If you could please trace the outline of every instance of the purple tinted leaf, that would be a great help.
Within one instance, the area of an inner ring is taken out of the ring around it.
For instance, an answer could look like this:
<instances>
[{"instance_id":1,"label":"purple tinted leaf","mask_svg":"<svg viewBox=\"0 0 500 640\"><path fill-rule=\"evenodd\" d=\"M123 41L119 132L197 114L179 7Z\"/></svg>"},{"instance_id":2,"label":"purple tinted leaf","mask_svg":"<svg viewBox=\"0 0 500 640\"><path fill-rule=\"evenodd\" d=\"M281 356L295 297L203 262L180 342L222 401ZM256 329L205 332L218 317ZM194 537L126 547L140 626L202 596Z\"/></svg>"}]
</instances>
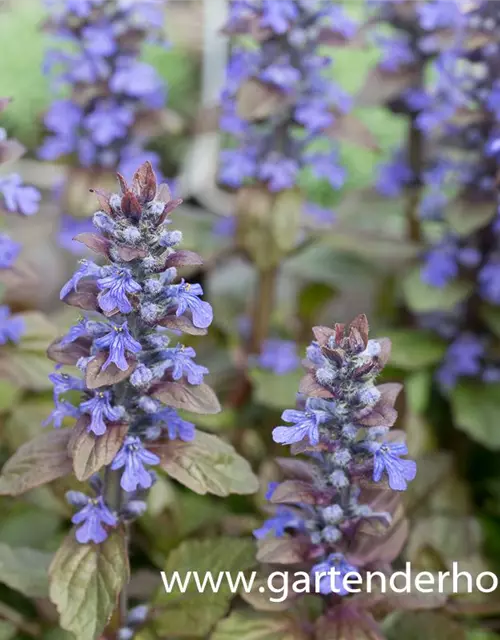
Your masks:
<instances>
[{"instance_id":1,"label":"purple tinted leaf","mask_svg":"<svg viewBox=\"0 0 500 640\"><path fill-rule=\"evenodd\" d=\"M189 385L185 379L178 382L164 382L157 386L152 395L156 398L160 400L166 405L177 409L181 409L196 413L205 414L215 414L220 412L221 408L218 400L214 392L208 385L204 384L193 386Z\"/></svg>"},{"instance_id":2,"label":"purple tinted leaf","mask_svg":"<svg viewBox=\"0 0 500 640\"><path fill-rule=\"evenodd\" d=\"M302 379L299 386L299 392L305 395L313 397L324 398L332 398L332 393L318 383L313 373L308 373Z\"/></svg>"},{"instance_id":3,"label":"purple tinted leaf","mask_svg":"<svg viewBox=\"0 0 500 640\"><path fill-rule=\"evenodd\" d=\"M165 264L165 268L176 267L191 266L195 266L202 265L203 261L201 257L196 253L192 251L186 250L179 250L171 254L167 259Z\"/></svg>"},{"instance_id":4,"label":"purple tinted leaf","mask_svg":"<svg viewBox=\"0 0 500 640\"><path fill-rule=\"evenodd\" d=\"M90 423L90 416L85 415L80 417L72 431L68 444L68 452L73 462L73 469L78 480L82 481L87 480L90 476L99 471L102 467L111 463L120 449L122 445L128 430L128 423L112 423L107 425L106 433L98 437L88 430Z\"/></svg>"},{"instance_id":5,"label":"purple tinted leaf","mask_svg":"<svg viewBox=\"0 0 500 640\"><path fill-rule=\"evenodd\" d=\"M198 336L207 334L207 329L202 329L195 327L190 318L185 315L179 316L172 315L174 316L167 316L157 322L159 325L173 330L179 330L190 335L194 335Z\"/></svg>"},{"instance_id":6,"label":"purple tinted leaf","mask_svg":"<svg viewBox=\"0 0 500 640\"><path fill-rule=\"evenodd\" d=\"M270 501L275 504L296 504L300 503L313 505L317 503L317 491L313 485L299 480L287 480L278 485L273 492Z\"/></svg>"},{"instance_id":7,"label":"purple tinted leaf","mask_svg":"<svg viewBox=\"0 0 500 640\"><path fill-rule=\"evenodd\" d=\"M109 248L111 244L109 240L98 234L89 232L84 232L86 233L81 233L74 237L73 240L83 243L85 246L95 252L104 256L109 256Z\"/></svg>"},{"instance_id":8,"label":"purple tinted leaf","mask_svg":"<svg viewBox=\"0 0 500 640\"><path fill-rule=\"evenodd\" d=\"M64 297L63 301L68 305L89 311L95 311L99 309L98 298L99 290L95 279L84 278L78 283L77 290L72 290Z\"/></svg>"},{"instance_id":9,"label":"purple tinted leaf","mask_svg":"<svg viewBox=\"0 0 500 640\"><path fill-rule=\"evenodd\" d=\"M100 352L89 362L86 368L86 373L85 377L86 385L89 389L96 389L105 386L113 385L128 379L135 369L138 362L129 355L127 360L129 367L124 371L120 370L114 363L109 364L105 370L101 370L103 365L107 359L107 353Z\"/></svg>"},{"instance_id":10,"label":"purple tinted leaf","mask_svg":"<svg viewBox=\"0 0 500 640\"><path fill-rule=\"evenodd\" d=\"M307 557L308 545L298 538L284 537L280 538L267 538L259 541L258 546L257 559L259 562L273 564L294 564L303 562Z\"/></svg>"},{"instance_id":11,"label":"purple tinted leaf","mask_svg":"<svg viewBox=\"0 0 500 640\"><path fill-rule=\"evenodd\" d=\"M315 477L313 465L303 460L287 458L276 458L275 461L283 472L287 478L296 479L301 480L305 482L309 482L313 481Z\"/></svg>"},{"instance_id":12,"label":"purple tinted leaf","mask_svg":"<svg viewBox=\"0 0 500 640\"><path fill-rule=\"evenodd\" d=\"M47 350L47 356L52 360L60 364L75 365L80 358L89 356L92 342L89 338L79 338L71 343L61 345L61 341L64 338L59 338L51 343Z\"/></svg>"},{"instance_id":13,"label":"purple tinted leaf","mask_svg":"<svg viewBox=\"0 0 500 640\"><path fill-rule=\"evenodd\" d=\"M56 479L71 473L72 469L72 461L67 451L69 439L71 435L71 429L59 429L44 433L36 438L22 445L10 459L5 463L0 476L0 495L10 495L15 496L20 495L33 488L49 483Z\"/></svg>"},{"instance_id":14,"label":"purple tinted leaf","mask_svg":"<svg viewBox=\"0 0 500 640\"><path fill-rule=\"evenodd\" d=\"M149 449L160 456L160 466L172 477L193 491L202 495L208 493L224 497L232 493L243 495L255 493L258 489L259 483L248 462L237 453L232 446L213 435L198 431L194 439L189 442L183 442L179 440L170 441L165 444L153 444Z\"/></svg>"},{"instance_id":15,"label":"purple tinted leaf","mask_svg":"<svg viewBox=\"0 0 500 640\"><path fill-rule=\"evenodd\" d=\"M128 262L140 258L144 258L148 253L147 249L139 247L135 247L123 245L118 245L115 247L118 255L123 261Z\"/></svg>"},{"instance_id":16,"label":"purple tinted leaf","mask_svg":"<svg viewBox=\"0 0 500 640\"><path fill-rule=\"evenodd\" d=\"M140 202L145 203L152 202L155 198L157 190L157 181L151 162L147 161L141 165L134 175L132 185L132 189L137 196Z\"/></svg>"}]
</instances>

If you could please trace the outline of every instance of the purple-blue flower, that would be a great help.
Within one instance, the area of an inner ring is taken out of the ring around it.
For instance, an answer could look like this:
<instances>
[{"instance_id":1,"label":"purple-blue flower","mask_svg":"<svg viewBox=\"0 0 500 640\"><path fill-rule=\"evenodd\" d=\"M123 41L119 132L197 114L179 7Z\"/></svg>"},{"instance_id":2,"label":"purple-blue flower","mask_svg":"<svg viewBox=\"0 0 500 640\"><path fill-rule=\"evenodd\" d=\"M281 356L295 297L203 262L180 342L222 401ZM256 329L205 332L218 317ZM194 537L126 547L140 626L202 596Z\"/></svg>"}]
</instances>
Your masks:
<instances>
[{"instance_id":1,"label":"purple-blue flower","mask_svg":"<svg viewBox=\"0 0 500 640\"><path fill-rule=\"evenodd\" d=\"M400 457L409 453L406 444L400 443L372 443L369 448L374 457L373 479L376 483L380 481L384 472L387 474L390 488L396 491L404 491L407 487L407 483L415 478L417 469L415 461L404 459Z\"/></svg>"},{"instance_id":2,"label":"purple-blue flower","mask_svg":"<svg viewBox=\"0 0 500 640\"><path fill-rule=\"evenodd\" d=\"M271 370L278 375L283 375L297 369L300 364L300 359L297 353L297 347L295 342L277 339L268 339L263 343L261 352L258 358L258 363L262 368Z\"/></svg>"},{"instance_id":3,"label":"purple-blue flower","mask_svg":"<svg viewBox=\"0 0 500 640\"><path fill-rule=\"evenodd\" d=\"M60 342L61 346L64 346L70 344L75 341L79 338L84 337L88 335L88 330L87 326L88 322L87 318L83 317L78 320L76 324L71 327L66 335L62 338Z\"/></svg>"},{"instance_id":4,"label":"purple-blue flower","mask_svg":"<svg viewBox=\"0 0 500 640\"><path fill-rule=\"evenodd\" d=\"M8 342L18 343L25 331L26 326L23 317L16 315L12 315L9 307L5 305L0 305L0 345L4 345Z\"/></svg>"},{"instance_id":5,"label":"purple-blue flower","mask_svg":"<svg viewBox=\"0 0 500 640\"><path fill-rule=\"evenodd\" d=\"M98 544L102 543L107 537L108 533L104 526L115 527L119 524L116 517L106 505L102 496L95 498L90 498L78 492L73 492L79 494L82 498L86 498L87 502L82 509L74 514L72 518L72 524L80 525L77 529L75 535L78 542L82 544L87 544L91 542Z\"/></svg>"},{"instance_id":6,"label":"purple-blue flower","mask_svg":"<svg viewBox=\"0 0 500 640\"><path fill-rule=\"evenodd\" d=\"M315 590L317 585L321 594L326 595L333 593L344 596L350 592L344 586L344 577L351 572L358 574L358 569L347 561L343 555L339 553L334 553L329 556L326 561L314 565L311 571L311 576L315 582Z\"/></svg>"},{"instance_id":7,"label":"purple-blue flower","mask_svg":"<svg viewBox=\"0 0 500 640\"><path fill-rule=\"evenodd\" d=\"M124 468L120 482L121 487L127 492L131 492L140 489L148 489L152 484L152 479L151 475L147 470L144 465L156 465L160 463L160 458L156 455L145 449L139 438L135 436L128 436L125 441L121 449L113 461L111 467L112 470Z\"/></svg>"},{"instance_id":8,"label":"purple-blue flower","mask_svg":"<svg viewBox=\"0 0 500 640\"><path fill-rule=\"evenodd\" d=\"M483 298L496 305L500 305L500 259L491 259L480 271L478 277L480 292Z\"/></svg>"},{"instance_id":9,"label":"purple-blue flower","mask_svg":"<svg viewBox=\"0 0 500 640\"><path fill-rule=\"evenodd\" d=\"M167 407L160 410L154 417L155 423L164 427L167 431L169 439L172 440L179 439L183 441L192 441L195 436L195 425L192 423L187 421L180 417L175 409Z\"/></svg>"},{"instance_id":10,"label":"purple-blue flower","mask_svg":"<svg viewBox=\"0 0 500 640\"><path fill-rule=\"evenodd\" d=\"M212 322L213 318L213 312L209 303L199 299L199 296L203 295L203 290L200 284L191 285L183 280L180 285L173 285L169 287L168 295L169 299L176 305L176 316L181 316L188 310L191 312L194 325L198 328L208 328Z\"/></svg>"},{"instance_id":11,"label":"purple-blue flower","mask_svg":"<svg viewBox=\"0 0 500 640\"><path fill-rule=\"evenodd\" d=\"M128 369L129 365L126 358L126 353L137 354L142 350L141 344L130 334L127 320L120 325L116 324L110 324L108 333L98 338L94 342L95 346L100 349L108 350L108 357L101 369L106 370L113 362L120 370L125 371Z\"/></svg>"},{"instance_id":12,"label":"purple-blue flower","mask_svg":"<svg viewBox=\"0 0 500 640\"><path fill-rule=\"evenodd\" d=\"M111 273L107 270L105 275L97 280L97 284L101 292L98 297L99 304L103 311L110 313L117 310L121 313L128 313L132 310L132 306L126 294L136 294L141 291L141 287L133 278L130 269L112 267Z\"/></svg>"},{"instance_id":13,"label":"purple-blue flower","mask_svg":"<svg viewBox=\"0 0 500 640\"><path fill-rule=\"evenodd\" d=\"M38 190L33 187L24 185L20 176L16 174L12 174L0 179L0 194L3 195L5 206L10 212L18 212L27 216L35 214L38 210L41 196Z\"/></svg>"},{"instance_id":14,"label":"purple-blue flower","mask_svg":"<svg viewBox=\"0 0 500 640\"><path fill-rule=\"evenodd\" d=\"M231 135L232 141L221 154L219 177L221 183L236 189L244 185L264 183L269 191L278 192L300 186L303 169L311 169L321 179L327 179L336 190L344 184L345 176L336 155L337 143L328 131L337 117L350 110L351 100L333 80L327 70L332 64L331 53L321 50L322 36L348 40L355 34L356 26L341 7L318 2L300 3L295 0L264 0L260 2L250 1L242 3L231 1L226 29L232 37L231 57L227 66L227 78L221 97L221 129ZM259 113L246 115L244 89L248 80L261 85L263 110ZM264 108L269 101L269 110Z\"/></svg>"},{"instance_id":15,"label":"purple-blue flower","mask_svg":"<svg viewBox=\"0 0 500 640\"><path fill-rule=\"evenodd\" d=\"M318 445L320 438L319 426L324 423L328 416L325 411L308 408L304 411L294 410L285 410L282 415L282 419L286 422L293 424L293 426L279 426L273 429L273 437L274 441L280 444L290 444L300 442L307 439L311 445Z\"/></svg>"},{"instance_id":16,"label":"purple-blue flower","mask_svg":"<svg viewBox=\"0 0 500 640\"><path fill-rule=\"evenodd\" d=\"M127 133L134 120L134 114L129 108L110 101L101 103L96 109L85 118L84 124L95 144L103 146L108 146L114 141L123 138Z\"/></svg>"},{"instance_id":17,"label":"purple-blue flower","mask_svg":"<svg viewBox=\"0 0 500 640\"><path fill-rule=\"evenodd\" d=\"M78 284L82 278L99 276L101 273L101 267L100 267L91 261L84 259L80 261L80 266L78 269L66 284L62 287L60 294L60 299L62 300L72 291L77 289Z\"/></svg>"},{"instance_id":18,"label":"purple-blue flower","mask_svg":"<svg viewBox=\"0 0 500 640\"><path fill-rule=\"evenodd\" d=\"M257 163L253 153L246 151L231 149L226 149L221 152L221 167L220 178L223 183L230 187L237 188L243 185L246 180L254 177L257 170Z\"/></svg>"},{"instance_id":19,"label":"purple-blue flower","mask_svg":"<svg viewBox=\"0 0 500 640\"><path fill-rule=\"evenodd\" d=\"M165 350L162 354L165 358L168 364L168 368L171 368L171 373L173 380L180 380L184 375L190 384L195 385L200 385L203 381L203 376L209 373L208 369L204 366L198 365L192 360L196 355L195 350L191 347L185 347L182 345L177 345L177 347Z\"/></svg>"},{"instance_id":20,"label":"purple-blue flower","mask_svg":"<svg viewBox=\"0 0 500 640\"><path fill-rule=\"evenodd\" d=\"M270 533L279 538L284 536L287 529L300 529L303 527L303 523L296 513L285 507L280 506L276 510L274 516L266 520L261 527L253 531L253 534L256 539L263 539Z\"/></svg>"},{"instance_id":21,"label":"purple-blue flower","mask_svg":"<svg viewBox=\"0 0 500 640\"><path fill-rule=\"evenodd\" d=\"M427 255L426 264L422 267L421 276L423 281L432 286L441 288L445 286L458 275L458 269L456 248L452 245L448 243L444 243L432 249Z\"/></svg>"},{"instance_id":22,"label":"purple-blue flower","mask_svg":"<svg viewBox=\"0 0 500 640\"><path fill-rule=\"evenodd\" d=\"M13 240L7 235L3 233L0 233L0 269L5 269L9 268L13 265L17 258L21 250L21 245Z\"/></svg>"},{"instance_id":23,"label":"purple-blue flower","mask_svg":"<svg viewBox=\"0 0 500 640\"><path fill-rule=\"evenodd\" d=\"M63 394L72 390L84 390L85 386L83 380L67 374L55 372L49 375L50 380L54 386L53 392L56 400Z\"/></svg>"},{"instance_id":24,"label":"purple-blue flower","mask_svg":"<svg viewBox=\"0 0 500 640\"><path fill-rule=\"evenodd\" d=\"M269 191L276 192L292 188L296 182L296 180L299 169L298 163L294 160L281 156L277 153L272 153L268 158L261 166L259 172L259 177L262 181L267 182Z\"/></svg>"},{"instance_id":25,"label":"purple-blue flower","mask_svg":"<svg viewBox=\"0 0 500 640\"><path fill-rule=\"evenodd\" d=\"M42 422L42 426L47 426L52 423L55 428L60 428L65 418L77 418L81 415L79 409L66 400L60 400L59 398L55 398L55 407L46 420Z\"/></svg>"},{"instance_id":26,"label":"purple-blue flower","mask_svg":"<svg viewBox=\"0 0 500 640\"><path fill-rule=\"evenodd\" d=\"M262 7L262 11L260 23L261 27L272 29L276 34L284 34L289 29L291 25L299 16L299 9L295 0L264 0Z\"/></svg>"},{"instance_id":27,"label":"purple-blue flower","mask_svg":"<svg viewBox=\"0 0 500 640\"><path fill-rule=\"evenodd\" d=\"M471 333L463 333L454 339L448 348L444 359L438 371L437 378L442 387L446 389L450 389L455 386L458 379L463 376L472 377L477 377L480 373L482 369L482 361L485 355L485 346L481 339Z\"/></svg>"},{"instance_id":28,"label":"purple-blue flower","mask_svg":"<svg viewBox=\"0 0 500 640\"><path fill-rule=\"evenodd\" d=\"M379 172L376 186L378 191L383 195L387 197L398 197L402 192L403 188L410 184L414 177L413 172L407 162L402 153L400 151L395 153L390 161L383 164L379 167Z\"/></svg>"},{"instance_id":29,"label":"purple-blue flower","mask_svg":"<svg viewBox=\"0 0 500 640\"><path fill-rule=\"evenodd\" d=\"M93 432L96 436L101 436L107 431L107 423L118 421L123 415L123 411L121 407L112 406L111 401L111 393L108 391L97 391L90 399L83 401L80 405L81 412L90 415L91 419L89 426L89 431Z\"/></svg>"}]
</instances>

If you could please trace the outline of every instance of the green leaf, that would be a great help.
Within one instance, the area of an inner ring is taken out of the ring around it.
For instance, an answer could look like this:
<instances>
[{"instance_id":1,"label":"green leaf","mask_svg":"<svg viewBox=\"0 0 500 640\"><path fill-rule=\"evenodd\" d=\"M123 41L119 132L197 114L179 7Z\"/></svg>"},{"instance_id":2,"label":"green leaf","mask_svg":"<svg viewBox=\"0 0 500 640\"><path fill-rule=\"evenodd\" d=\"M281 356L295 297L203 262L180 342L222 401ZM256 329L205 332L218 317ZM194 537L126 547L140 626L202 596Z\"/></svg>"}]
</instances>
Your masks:
<instances>
[{"instance_id":1,"label":"green leaf","mask_svg":"<svg viewBox=\"0 0 500 640\"><path fill-rule=\"evenodd\" d=\"M404 387L407 400L410 411L416 414L421 414L425 412L429 404L432 382L432 373L426 370L422 370L414 373L406 377ZM391 354L391 360L392 362L394 350Z\"/></svg>"},{"instance_id":2,"label":"green leaf","mask_svg":"<svg viewBox=\"0 0 500 640\"><path fill-rule=\"evenodd\" d=\"M479 312L482 318L489 328L495 335L495 336L500 337L500 308L484 304L479 307Z\"/></svg>"},{"instance_id":3,"label":"green leaf","mask_svg":"<svg viewBox=\"0 0 500 640\"><path fill-rule=\"evenodd\" d=\"M40 312L27 312L18 316L25 322L25 331L18 346L7 345L3 347L0 357L0 377L5 379L21 389L37 391L43 391L52 389L52 384L47 376L53 371L53 365L46 356L46 350L48 346L58 335L58 328Z\"/></svg>"},{"instance_id":4,"label":"green leaf","mask_svg":"<svg viewBox=\"0 0 500 640\"><path fill-rule=\"evenodd\" d=\"M500 433L497 422L500 411L500 384L483 384L471 382L460 382L451 393L451 399L452 409L456 426L467 433L471 438L492 450L500 450Z\"/></svg>"},{"instance_id":5,"label":"green leaf","mask_svg":"<svg viewBox=\"0 0 500 640\"><path fill-rule=\"evenodd\" d=\"M160 446L151 445L150 449L158 453L161 459L160 465L169 475L195 492L201 494L211 493L218 496L225 497L233 493L245 495L255 493L259 486L258 480L247 461L238 454L232 446L213 435L197 431L195 438L192 442L172 441Z\"/></svg>"},{"instance_id":6,"label":"green leaf","mask_svg":"<svg viewBox=\"0 0 500 640\"><path fill-rule=\"evenodd\" d=\"M226 613L233 595L224 575L220 588L215 594L208 586L203 594L199 592L192 578L183 593L177 585L168 594L163 586L155 601L162 612L154 622L158 634L172 636L205 636ZM227 572L233 576L256 565L254 542L249 539L219 538L218 539L198 541L192 540L183 543L169 555L164 572L164 578L171 581L173 572L179 572L180 581L184 581L189 572L197 572L202 581L206 572L210 572L215 581L220 573Z\"/></svg>"},{"instance_id":7,"label":"green leaf","mask_svg":"<svg viewBox=\"0 0 500 640\"><path fill-rule=\"evenodd\" d=\"M389 617L384 623L384 629L387 640L419 640L423 638L428 638L434 640L466 640L465 629L449 617L440 613L423 611L421 612L414 612L406 611L404 612L398 612Z\"/></svg>"},{"instance_id":8,"label":"green leaf","mask_svg":"<svg viewBox=\"0 0 500 640\"><path fill-rule=\"evenodd\" d=\"M272 210L270 214L271 228L271 232L273 236L278 250L285 255L296 246L300 222L303 206L303 195L298 189L281 191L275 198Z\"/></svg>"},{"instance_id":9,"label":"green leaf","mask_svg":"<svg viewBox=\"0 0 500 640\"><path fill-rule=\"evenodd\" d=\"M474 629L476 630L471 630L467 632L466 636L466 640L499 640L499 636L492 632L480 629Z\"/></svg>"},{"instance_id":10,"label":"green leaf","mask_svg":"<svg viewBox=\"0 0 500 640\"><path fill-rule=\"evenodd\" d=\"M122 528L111 532L107 539L101 544L81 544L76 541L73 530L67 536L54 558L49 570L50 588L50 599L57 607L60 617L60 627L71 632L80 640L97 640L109 621L115 609L119 595L129 579L129 565L124 533Z\"/></svg>"},{"instance_id":11,"label":"green leaf","mask_svg":"<svg viewBox=\"0 0 500 640\"><path fill-rule=\"evenodd\" d=\"M282 375L277 375L270 371L259 369L253 369L249 372L254 388L254 397L256 402L268 407L274 408L280 410L295 405L297 391L300 381L304 374L302 369Z\"/></svg>"},{"instance_id":12,"label":"green leaf","mask_svg":"<svg viewBox=\"0 0 500 640\"><path fill-rule=\"evenodd\" d=\"M214 632L210 637L210 640L234 640L236 637L239 640L307 640L308 636L301 628L296 620L291 616L284 614L275 615L254 612L250 611L236 611L218 624Z\"/></svg>"},{"instance_id":13,"label":"green leaf","mask_svg":"<svg viewBox=\"0 0 500 640\"><path fill-rule=\"evenodd\" d=\"M350 285L357 287L374 277L374 269L363 257L349 253L343 246L340 250L337 246L332 248L324 243L317 242L294 255L285 262L283 269L291 278L318 283L340 289L345 286L346 279L349 278Z\"/></svg>"},{"instance_id":14,"label":"green leaf","mask_svg":"<svg viewBox=\"0 0 500 640\"><path fill-rule=\"evenodd\" d=\"M50 563L52 559L52 554L34 549L19 547L11 547L0 542L0 582L20 592L27 597L46 597L48 594L48 571Z\"/></svg>"},{"instance_id":15,"label":"green leaf","mask_svg":"<svg viewBox=\"0 0 500 640\"><path fill-rule=\"evenodd\" d=\"M300 291L298 303L298 312L300 317L305 323L312 324L317 317L322 308L338 293L338 289L322 283L309 283Z\"/></svg>"},{"instance_id":16,"label":"green leaf","mask_svg":"<svg viewBox=\"0 0 500 640\"><path fill-rule=\"evenodd\" d=\"M451 310L460 302L466 298L471 292L474 284L461 281L454 281L443 288L433 287L423 282L420 275L420 267L410 272L403 282L403 292L407 303L411 310L417 313L422 313L439 310Z\"/></svg>"},{"instance_id":17,"label":"green leaf","mask_svg":"<svg viewBox=\"0 0 500 640\"><path fill-rule=\"evenodd\" d=\"M446 350L446 343L441 339L429 332L410 329L406 330L403 329L386 332L392 343L391 360L391 365L406 370L410 371L427 367L440 362L444 355Z\"/></svg>"},{"instance_id":18,"label":"green leaf","mask_svg":"<svg viewBox=\"0 0 500 640\"><path fill-rule=\"evenodd\" d=\"M0 414L8 411L18 404L22 391L19 387L5 379L1 379L0 382Z\"/></svg>"},{"instance_id":19,"label":"green leaf","mask_svg":"<svg viewBox=\"0 0 500 640\"><path fill-rule=\"evenodd\" d=\"M15 547L28 547L43 550L53 548L53 544L59 531L61 524L61 517L57 514L42 508L42 506L32 506L25 504L17 504L13 510L7 514L2 514L0 526L0 543Z\"/></svg>"},{"instance_id":20,"label":"green leaf","mask_svg":"<svg viewBox=\"0 0 500 640\"><path fill-rule=\"evenodd\" d=\"M172 381L160 383L158 389L153 393L154 397L160 400L165 404L178 409L201 414L218 414L221 410L220 405L215 393L208 385L203 383L192 387L186 380L182 379L178 382Z\"/></svg>"},{"instance_id":21,"label":"green leaf","mask_svg":"<svg viewBox=\"0 0 500 640\"><path fill-rule=\"evenodd\" d=\"M488 224L497 213L497 207L492 202L481 202L471 203L461 198L459 198L449 204L446 213L446 217L453 230L460 235L467 236L476 230L481 228Z\"/></svg>"},{"instance_id":22,"label":"green leaf","mask_svg":"<svg viewBox=\"0 0 500 640\"><path fill-rule=\"evenodd\" d=\"M53 363L43 353L34 353L27 351L23 351L8 345L2 348L2 352L0 358L0 377L8 380L15 385L22 389L40 392L52 389L52 384L48 378L49 374L53 372Z\"/></svg>"},{"instance_id":23,"label":"green leaf","mask_svg":"<svg viewBox=\"0 0 500 640\"><path fill-rule=\"evenodd\" d=\"M68 452L73 461L73 469L78 480L82 481L86 480L104 466L110 464L120 449L122 445L128 430L128 423L116 423L109 425L105 433L101 436L97 436L88 430L90 419L89 415L80 417L72 431L68 444Z\"/></svg>"},{"instance_id":24,"label":"green leaf","mask_svg":"<svg viewBox=\"0 0 500 640\"><path fill-rule=\"evenodd\" d=\"M11 640L15 635L16 637L17 630L16 626L9 622L0 619L0 640Z\"/></svg>"},{"instance_id":25,"label":"green leaf","mask_svg":"<svg viewBox=\"0 0 500 640\"><path fill-rule=\"evenodd\" d=\"M38 487L70 473L72 469L72 462L67 452L68 441L71 433L70 429L61 429L47 432L21 446L3 467L0 477L0 495L19 495L33 488Z\"/></svg>"},{"instance_id":26,"label":"green leaf","mask_svg":"<svg viewBox=\"0 0 500 640\"><path fill-rule=\"evenodd\" d=\"M31 398L24 398L11 412L6 420L3 435L6 442L11 450L16 450L28 441L41 435L44 431L42 424L54 409L54 404L52 396L49 399L42 396L35 396Z\"/></svg>"}]
</instances>

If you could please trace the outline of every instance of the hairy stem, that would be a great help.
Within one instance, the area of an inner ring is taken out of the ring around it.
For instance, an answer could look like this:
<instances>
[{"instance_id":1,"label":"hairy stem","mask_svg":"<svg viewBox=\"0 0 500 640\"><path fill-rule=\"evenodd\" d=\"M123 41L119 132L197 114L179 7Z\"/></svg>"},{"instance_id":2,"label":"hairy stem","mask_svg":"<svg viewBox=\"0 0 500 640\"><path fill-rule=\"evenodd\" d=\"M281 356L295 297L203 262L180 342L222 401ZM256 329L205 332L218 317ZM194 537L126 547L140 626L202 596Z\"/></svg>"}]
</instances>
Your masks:
<instances>
[{"instance_id":1,"label":"hairy stem","mask_svg":"<svg viewBox=\"0 0 500 640\"><path fill-rule=\"evenodd\" d=\"M121 487L120 482L122 473L121 470L112 471L108 466L105 471L105 485L104 490L107 504L117 513L119 513L124 503L124 492ZM126 585L121 592L119 598L119 620L120 626L124 625L126 621L128 610L128 596ZM127 548L127 556L129 547L129 525L125 523L125 541Z\"/></svg>"}]
</instances>

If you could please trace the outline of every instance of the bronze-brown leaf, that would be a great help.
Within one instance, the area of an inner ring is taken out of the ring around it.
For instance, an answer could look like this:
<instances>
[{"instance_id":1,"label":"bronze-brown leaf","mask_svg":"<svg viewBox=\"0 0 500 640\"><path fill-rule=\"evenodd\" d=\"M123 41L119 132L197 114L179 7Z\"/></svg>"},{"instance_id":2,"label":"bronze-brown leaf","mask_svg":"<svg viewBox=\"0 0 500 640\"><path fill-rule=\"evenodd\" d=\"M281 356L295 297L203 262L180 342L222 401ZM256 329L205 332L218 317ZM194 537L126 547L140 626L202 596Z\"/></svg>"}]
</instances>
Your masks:
<instances>
[{"instance_id":1,"label":"bronze-brown leaf","mask_svg":"<svg viewBox=\"0 0 500 640\"><path fill-rule=\"evenodd\" d=\"M93 432L89 432L90 416L85 415L80 417L72 431L68 444L68 452L73 462L73 469L78 480L82 481L86 480L104 466L110 464L118 452L122 445L128 430L128 423L108 423L106 432L101 436L96 436Z\"/></svg>"},{"instance_id":2,"label":"bronze-brown leaf","mask_svg":"<svg viewBox=\"0 0 500 640\"><path fill-rule=\"evenodd\" d=\"M314 373L307 373L301 380L299 387L299 392L305 395L313 397L326 398L331 398L332 396L331 392L327 389L320 385L316 380Z\"/></svg>"},{"instance_id":3,"label":"bronze-brown leaf","mask_svg":"<svg viewBox=\"0 0 500 640\"><path fill-rule=\"evenodd\" d=\"M142 207L137 197L132 191L128 190L124 194L121 201L121 208L124 215L129 218L134 220L138 220L141 216L142 212Z\"/></svg>"},{"instance_id":4,"label":"bronze-brown leaf","mask_svg":"<svg viewBox=\"0 0 500 640\"><path fill-rule=\"evenodd\" d=\"M99 254L105 256L109 256L109 248L111 244L110 240L109 240L98 234L89 232L84 232L86 233L81 233L74 237L73 240L83 243L86 247Z\"/></svg>"},{"instance_id":5,"label":"bronze-brown leaf","mask_svg":"<svg viewBox=\"0 0 500 640\"><path fill-rule=\"evenodd\" d=\"M165 264L165 268L175 267L194 266L202 265L203 261L201 257L195 252L188 250L180 250L174 252L168 256Z\"/></svg>"},{"instance_id":6,"label":"bronze-brown leaf","mask_svg":"<svg viewBox=\"0 0 500 640\"><path fill-rule=\"evenodd\" d=\"M71 473L72 469L72 461L67 451L68 444L71 433L71 429L55 429L44 433L32 440L22 445L10 459L4 464L0 478L0 495L8 495L15 496L20 495L31 489L41 486Z\"/></svg>"},{"instance_id":7,"label":"bronze-brown leaf","mask_svg":"<svg viewBox=\"0 0 500 640\"><path fill-rule=\"evenodd\" d=\"M145 161L139 168L134 175L132 183L132 188L140 203L147 203L153 201L155 198L157 190L157 179L150 161Z\"/></svg>"},{"instance_id":8,"label":"bronze-brown leaf","mask_svg":"<svg viewBox=\"0 0 500 640\"><path fill-rule=\"evenodd\" d=\"M207 334L207 329L202 329L194 326L191 319L188 317L183 315L181 316L169 315L158 321L158 325L174 330L179 330L187 334L198 336Z\"/></svg>"},{"instance_id":9,"label":"bronze-brown leaf","mask_svg":"<svg viewBox=\"0 0 500 640\"><path fill-rule=\"evenodd\" d=\"M76 364L80 358L89 356L92 342L89 338L79 338L71 343L61 344L62 338L58 338L50 344L47 350L47 357L60 364L71 365L76 365Z\"/></svg>"},{"instance_id":10,"label":"bronze-brown leaf","mask_svg":"<svg viewBox=\"0 0 500 640\"><path fill-rule=\"evenodd\" d=\"M172 381L160 383L153 392L153 396L167 405L177 409L181 409L196 413L205 414L215 414L220 412L221 408L218 400L214 392L208 385L204 384L193 386L189 385L186 380L182 379L179 381Z\"/></svg>"},{"instance_id":11,"label":"bronze-brown leaf","mask_svg":"<svg viewBox=\"0 0 500 640\"><path fill-rule=\"evenodd\" d=\"M268 538L258 541L257 561L270 564L295 564L303 562L307 556L307 550L303 542L296 538L292 538L288 536L278 538Z\"/></svg>"},{"instance_id":12,"label":"bronze-brown leaf","mask_svg":"<svg viewBox=\"0 0 500 640\"><path fill-rule=\"evenodd\" d=\"M124 380L128 379L135 369L137 365L137 361L129 356L127 361L129 365L128 369L124 371L120 369L113 363L109 364L107 368L103 370L103 366L107 358L106 352L100 352L90 361L86 368L86 373L85 378L86 386L90 389L96 389L105 386L116 384Z\"/></svg>"},{"instance_id":13,"label":"bronze-brown leaf","mask_svg":"<svg viewBox=\"0 0 500 640\"><path fill-rule=\"evenodd\" d=\"M299 480L295 480L289 479L279 484L273 491L270 501L274 504L296 504L300 503L312 505L317 504L317 492L312 484Z\"/></svg>"},{"instance_id":14,"label":"bronze-brown leaf","mask_svg":"<svg viewBox=\"0 0 500 640\"><path fill-rule=\"evenodd\" d=\"M97 298L99 293L99 289L96 280L91 278L83 278L78 284L76 290L72 290L64 297L63 301L68 305L88 311L96 311L99 307Z\"/></svg>"}]
</instances>

